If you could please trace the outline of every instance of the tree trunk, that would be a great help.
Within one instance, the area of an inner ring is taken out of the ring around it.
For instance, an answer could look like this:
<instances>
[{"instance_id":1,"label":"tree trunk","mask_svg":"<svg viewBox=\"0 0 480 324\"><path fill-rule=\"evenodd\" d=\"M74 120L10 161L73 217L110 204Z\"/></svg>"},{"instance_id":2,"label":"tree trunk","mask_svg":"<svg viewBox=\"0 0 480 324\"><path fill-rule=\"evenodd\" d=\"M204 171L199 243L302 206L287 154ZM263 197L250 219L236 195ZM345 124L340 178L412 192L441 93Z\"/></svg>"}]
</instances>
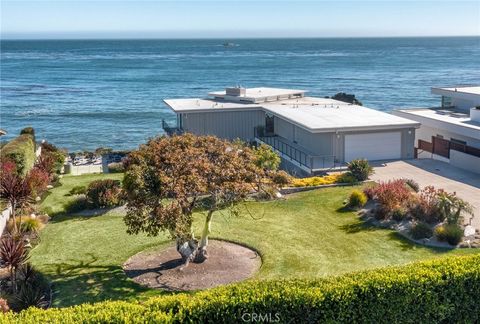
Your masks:
<instances>
[{"instance_id":1,"label":"tree trunk","mask_svg":"<svg viewBox=\"0 0 480 324\"><path fill-rule=\"evenodd\" d=\"M181 269L184 267L188 266L189 263L195 259L197 252L198 243L197 240L196 241L192 235L192 239L186 240L181 238L177 238L176 241L177 250L181 256L184 263L184 265Z\"/></svg>"},{"instance_id":2,"label":"tree trunk","mask_svg":"<svg viewBox=\"0 0 480 324\"><path fill-rule=\"evenodd\" d=\"M207 215L205 222L203 231L196 258L196 261L201 262L205 261L208 257L207 249L208 243L208 235L210 234L211 230L211 224L212 216L214 211L210 210Z\"/></svg>"},{"instance_id":3,"label":"tree trunk","mask_svg":"<svg viewBox=\"0 0 480 324\"><path fill-rule=\"evenodd\" d=\"M17 234L18 232L17 224L16 219L16 203L14 202L9 203L11 204L12 211L11 216L13 220L13 228L14 234Z\"/></svg>"}]
</instances>

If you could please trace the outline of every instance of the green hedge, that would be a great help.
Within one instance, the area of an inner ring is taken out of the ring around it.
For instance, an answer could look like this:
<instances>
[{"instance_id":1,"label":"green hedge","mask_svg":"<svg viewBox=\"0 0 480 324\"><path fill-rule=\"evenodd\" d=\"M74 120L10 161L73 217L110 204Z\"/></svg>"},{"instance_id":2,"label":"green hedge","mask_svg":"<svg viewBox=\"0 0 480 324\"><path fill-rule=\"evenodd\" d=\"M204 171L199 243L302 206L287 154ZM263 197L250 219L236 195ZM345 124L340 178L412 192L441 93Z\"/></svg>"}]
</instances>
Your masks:
<instances>
[{"instance_id":1,"label":"green hedge","mask_svg":"<svg viewBox=\"0 0 480 324\"><path fill-rule=\"evenodd\" d=\"M102 322L117 323L182 322L197 323L204 322L229 323L252 319L252 314L267 316L274 322L278 317L280 322L299 323L331 322L336 323L367 322L441 322L470 323L480 321L480 254L460 257L451 257L402 266L355 273L325 279L309 280L250 281L245 283L227 286L192 294L179 294L152 298L145 302L104 302L91 305L82 305L61 309L52 309L46 310L30 309L18 314L11 313L4 318L7 323L45 323Z\"/></svg>"},{"instance_id":2,"label":"green hedge","mask_svg":"<svg viewBox=\"0 0 480 324\"><path fill-rule=\"evenodd\" d=\"M0 155L2 159L9 159L16 163L18 172L24 175L32 168L34 164L36 159L35 154L35 143L34 136L26 133L19 136L12 140L1 148Z\"/></svg>"}]
</instances>

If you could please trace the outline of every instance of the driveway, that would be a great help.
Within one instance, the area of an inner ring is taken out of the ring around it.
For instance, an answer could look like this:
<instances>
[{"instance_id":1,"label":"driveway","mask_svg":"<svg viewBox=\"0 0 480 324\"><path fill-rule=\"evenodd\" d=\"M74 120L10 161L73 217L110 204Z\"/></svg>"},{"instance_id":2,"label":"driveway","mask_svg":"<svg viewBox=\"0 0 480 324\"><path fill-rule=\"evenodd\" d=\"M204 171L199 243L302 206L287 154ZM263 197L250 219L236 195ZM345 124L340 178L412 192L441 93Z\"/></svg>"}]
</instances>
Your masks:
<instances>
[{"instance_id":1,"label":"driveway","mask_svg":"<svg viewBox=\"0 0 480 324\"><path fill-rule=\"evenodd\" d=\"M431 159L417 159L415 160L372 163L374 167L375 173L371 178L376 181L380 180L384 181L393 179L406 178L414 179L422 188L432 184L435 188L442 188L449 192L456 192L458 196L473 205L475 209L473 218L471 223L476 229L480 230L480 175L478 174L454 167L447 163Z\"/></svg>"}]
</instances>

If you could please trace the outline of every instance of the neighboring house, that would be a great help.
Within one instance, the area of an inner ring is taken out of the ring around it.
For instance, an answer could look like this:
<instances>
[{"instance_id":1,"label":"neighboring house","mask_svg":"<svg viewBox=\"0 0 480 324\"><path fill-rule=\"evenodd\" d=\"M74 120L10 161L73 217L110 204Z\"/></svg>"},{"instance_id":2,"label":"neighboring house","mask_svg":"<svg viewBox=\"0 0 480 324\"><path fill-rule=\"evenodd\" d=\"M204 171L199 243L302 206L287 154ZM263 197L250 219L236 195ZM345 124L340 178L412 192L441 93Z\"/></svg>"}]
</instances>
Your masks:
<instances>
[{"instance_id":1,"label":"neighboring house","mask_svg":"<svg viewBox=\"0 0 480 324\"><path fill-rule=\"evenodd\" d=\"M400 109L394 112L395 115L407 118L421 123L421 127L416 131L416 151L419 158L432 158L442 160L461 168L480 173L480 86L460 86L444 88L432 88L432 93L442 96L440 107L428 108Z\"/></svg>"},{"instance_id":2,"label":"neighboring house","mask_svg":"<svg viewBox=\"0 0 480 324\"><path fill-rule=\"evenodd\" d=\"M172 128L163 122L164 129L169 133L176 132L188 132L200 135L213 135L228 139L239 139L250 142L254 141L270 145L280 154L283 163L282 167L294 171L310 174L336 167L357 158L365 158L372 160L412 159L414 155L415 128L421 125L417 122L375 110L327 98L306 97L304 90L296 90L269 88L241 88L237 87L210 93L208 99L169 99L164 102L177 114L177 126Z\"/></svg>"}]
</instances>

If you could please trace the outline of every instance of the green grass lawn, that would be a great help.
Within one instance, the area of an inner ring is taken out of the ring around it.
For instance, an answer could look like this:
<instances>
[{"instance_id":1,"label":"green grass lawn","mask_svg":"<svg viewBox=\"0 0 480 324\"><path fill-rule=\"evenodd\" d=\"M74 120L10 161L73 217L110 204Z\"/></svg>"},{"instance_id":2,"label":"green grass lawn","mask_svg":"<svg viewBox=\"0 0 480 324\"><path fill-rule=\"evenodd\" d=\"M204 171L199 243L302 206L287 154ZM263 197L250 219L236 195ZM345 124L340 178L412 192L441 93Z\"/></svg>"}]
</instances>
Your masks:
<instances>
[{"instance_id":1,"label":"green grass lawn","mask_svg":"<svg viewBox=\"0 0 480 324\"><path fill-rule=\"evenodd\" d=\"M365 226L353 212L341 212L342 203L353 187L335 187L295 194L282 201L249 203L245 205L243 215L239 218L220 213L215 214L212 226L212 236L243 243L256 249L262 254L263 264L255 279L295 277L314 277L338 274L381 266L401 264L422 259L472 252L472 250L457 250L453 251L427 248L412 244L402 239L392 231ZM165 235L154 238L143 235L132 236L127 234L121 215L109 213L101 216L89 217L62 215L56 216L41 233L41 242L32 252L32 261L35 266L50 277L54 283L56 307L110 299L140 299L163 292L141 287L126 277L120 267L131 256L143 250L166 246L171 243ZM87 183L98 178L122 178L118 175L64 176L61 186L54 189L42 204L43 208L49 206L58 213L71 197L65 196L73 186ZM196 225L198 234L204 216L198 213Z\"/></svg>"}]
</instances>

